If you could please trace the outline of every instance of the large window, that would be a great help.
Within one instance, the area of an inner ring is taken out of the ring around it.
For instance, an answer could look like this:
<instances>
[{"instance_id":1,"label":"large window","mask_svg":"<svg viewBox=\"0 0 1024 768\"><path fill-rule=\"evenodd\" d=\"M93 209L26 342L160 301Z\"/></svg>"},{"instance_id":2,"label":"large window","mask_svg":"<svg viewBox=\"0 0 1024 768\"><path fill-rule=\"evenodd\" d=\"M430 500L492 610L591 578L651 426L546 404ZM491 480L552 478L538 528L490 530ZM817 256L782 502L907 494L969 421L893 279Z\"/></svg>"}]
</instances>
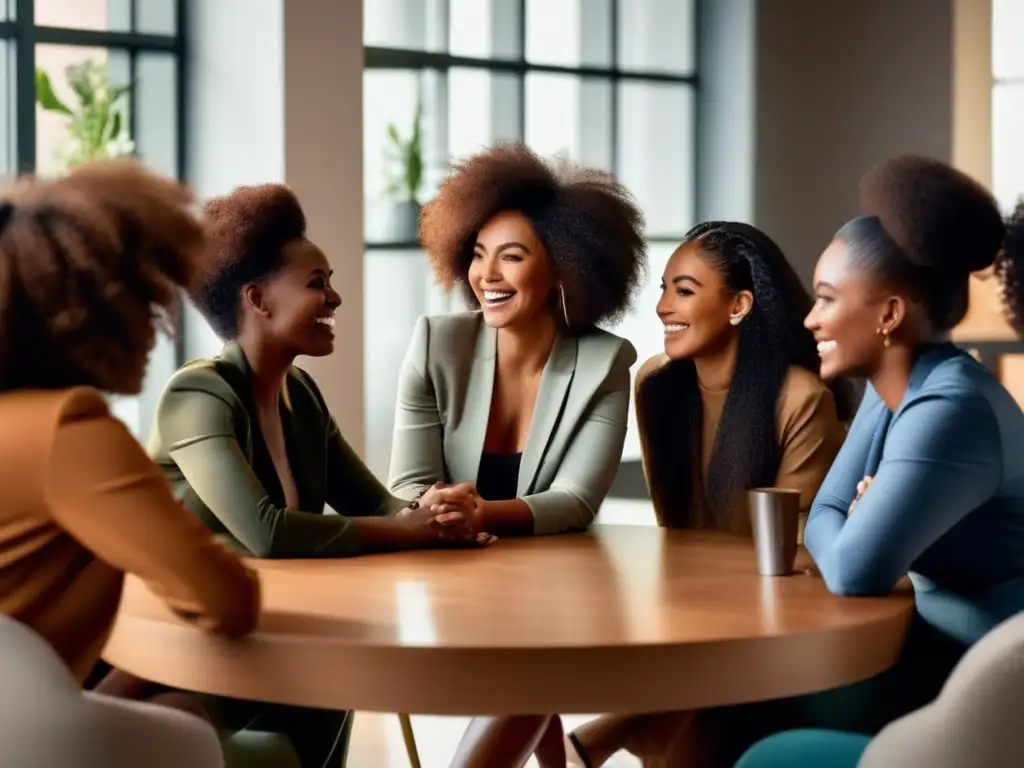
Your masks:
<instances>
[{"instance_id":1,"label":"large window","mask_svg":"<svg viewBox=\"0 0 1024 768\"><path fill-rule=\"evenodd\" d=\"M1019 44L1024 33L1024 0L993 0L993 76L994 80L992 121L993 127L992 147L994 192L1004 209L1009 210L1024 193L1024 143L1021 139L1021 129L1024 124L1024 48Z\"/></svg>"},{"instance_id":2,"label":"large window","mask_svg":"<svg viewBox=\"0 0 1024 768\"><path fill-rule=\"evenodd\" d=\"M428 199L451 162L500 139L522 140L543 154L565 153L577 160L612 171L631 189L644 207L651 239L678 242L694 218L695 70L695 13L693 0L365 0L365 38L364 127L367 240L371 247L410 244L415 239L396 213L396 204L409 201L410 189L388 184L401 176L406 167L393 153L413 136L419 114L423 179L416 201Z\"/></svg>"},{"instance_id":3,"label":"large window","mask_svg":"<svg viewBox=\"0 0 1024 768\"><path fill-rule=\"evenodd\" d=\"M136 154L159 173L181 178L183 163L183 87L181 72L184 3L179 0L0 0L0 176L24 172L54 177L85 158ZM161 337L152 353L144 392L137 398L114 398L114 410L139 437L147 433L156 397L179 362L181 352L175 342ZM83 139L84 132L77 130L96 118L98 104L107 116L106 129L98 139ZM87 118L86 104L93 105Z\"/></svg>"},{"instance_id":4,"label":"large window","mask_svg":"<svg viewBox=\"0 0 1024 768\"><path fill-rule=\"evenodd\" d=\"M499 140L521 140L543 155L567 154L572 159L613 172L636 196L645 213L651 248L651 273L633 311L612 330L634 341L641 360L661 350L663 337L654 312L659 274L667 255L695 221L696 67L696 0L364 0L364 179L367 256L364 275L367 458L372 468L386 474L399 366L417 314L459 309L458 297L446 298L437 291L416 240L417 206L429 200L452 162ZM623 458L639 456L635 427L631 424Z\"/></svg>"}]
</instances>

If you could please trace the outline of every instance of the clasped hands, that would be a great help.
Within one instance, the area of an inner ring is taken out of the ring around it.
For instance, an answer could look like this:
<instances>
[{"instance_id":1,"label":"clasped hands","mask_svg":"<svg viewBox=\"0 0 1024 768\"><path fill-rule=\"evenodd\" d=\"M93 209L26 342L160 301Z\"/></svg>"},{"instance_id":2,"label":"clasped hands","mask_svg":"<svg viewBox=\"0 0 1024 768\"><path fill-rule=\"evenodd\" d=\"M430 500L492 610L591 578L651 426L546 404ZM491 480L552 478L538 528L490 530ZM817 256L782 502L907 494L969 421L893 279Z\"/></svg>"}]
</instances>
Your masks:
<instances>
[{"instance_id":1,"label":"clasped hands","mask_svg":"<svg viewBox=\"0 0 1024 768\"><path fill-rule=\"evenodd\" d=\"M473 484L468 483L448 484L437 482L400 514L434 528L439 539L448 542L486 546L494 542L497 537L483 530L484 519L481 504L482 500Z\"/></svg>"}]
</instances>

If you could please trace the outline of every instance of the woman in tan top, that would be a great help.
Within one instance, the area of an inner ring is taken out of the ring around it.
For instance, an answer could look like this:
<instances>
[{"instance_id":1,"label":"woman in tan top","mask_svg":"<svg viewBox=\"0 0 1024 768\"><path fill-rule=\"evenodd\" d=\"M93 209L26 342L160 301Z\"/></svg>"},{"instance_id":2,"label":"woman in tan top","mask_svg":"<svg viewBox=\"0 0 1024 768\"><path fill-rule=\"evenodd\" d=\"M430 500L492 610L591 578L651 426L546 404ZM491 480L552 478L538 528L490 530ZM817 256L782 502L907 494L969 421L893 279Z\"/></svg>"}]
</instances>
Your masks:
<instances>
[{"instance_id":1,"label":"woman in tan top","mask_svg":"<svg viewBox=\"0 0 1024 768\"><path fill-rule=\"evenodd\" d=\"M751 487L775 486L799 490L802 510L807 511L843 440L842 423L853 411L853 398L843 383L832 390L818 376L819 359L813 337L801 324L813 302L777 245L758 229L741 223L709 222L695 227L669 259L662 280L662 296L656 308L665 329L665 352L645 362L635 380L636 403L644 465L659 525L666 527L713 530L749 537L750 529L743 493ZM628 748L645 758L680 761L664 755L668 744L692 718L672 715L602 717L569 735L567 747L583 765L599 766L619 748Z\"/></svg>"},{"instance_id":2,"label":"woman in tan top","mask_svg":"<svg viewBox=\"0 0 1024 768\"><path fill-rule=\"evenodd\" d=\"M48 642L82 683L98 660L117 612L125 571L140 575L165 597L172 610L208 630L235 637L253 630L260 605L257 578L172 496L166 480L121 422L110 414L102 392L138 394L155 337L154 320L177 300L176 287L188 284L204 245L200 225L188 210L192 196L179 184L153 175L131 161L82 166L60 181L20 181L0 201L0 443L0 611L26 625Z\"/></svg>"}]
</instances>

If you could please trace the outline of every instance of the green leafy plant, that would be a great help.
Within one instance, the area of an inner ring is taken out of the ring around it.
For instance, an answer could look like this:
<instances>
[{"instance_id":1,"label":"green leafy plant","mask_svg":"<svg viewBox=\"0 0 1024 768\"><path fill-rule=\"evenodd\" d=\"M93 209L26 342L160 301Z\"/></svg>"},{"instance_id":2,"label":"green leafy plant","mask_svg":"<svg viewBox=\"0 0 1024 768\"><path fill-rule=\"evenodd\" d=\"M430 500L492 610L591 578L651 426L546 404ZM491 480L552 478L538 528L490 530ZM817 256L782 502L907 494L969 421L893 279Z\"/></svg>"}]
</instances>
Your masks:
<instances>
[{"instance_id":1,"label":"green leafy plant","mask_svg":"<svg viewBox=\"0 0 1024 768\"><path fill-rule=\"evenodd\" d=\"M107 65L90 60L68 67L65 71L66 81L77 102L70 107L56 95L49 73L37 67L35 78L37 102L44 110L59 114L66 118L66 135L56 151L57 160L65 171L92 160L126 156L134 153L134 144L130 137L127 116L127 99L133 85L110 86Z\"/></svg>"},{"instance_id":2,"label":"green leafy plant","mask_svg":"<svg viewBox=\"0 0 1024 768\"><path fill-rule=\"evenodd\" d=\"M424 168L422 142L422 128L423 114L422 103L417 99L411 134L408 138L402 136L394 122L389 123L387 127L388 142L385 148L385 158L387 166L387 194L393 201L419 204L419 198L423 183Z\"/></svg>"}]
</instances>

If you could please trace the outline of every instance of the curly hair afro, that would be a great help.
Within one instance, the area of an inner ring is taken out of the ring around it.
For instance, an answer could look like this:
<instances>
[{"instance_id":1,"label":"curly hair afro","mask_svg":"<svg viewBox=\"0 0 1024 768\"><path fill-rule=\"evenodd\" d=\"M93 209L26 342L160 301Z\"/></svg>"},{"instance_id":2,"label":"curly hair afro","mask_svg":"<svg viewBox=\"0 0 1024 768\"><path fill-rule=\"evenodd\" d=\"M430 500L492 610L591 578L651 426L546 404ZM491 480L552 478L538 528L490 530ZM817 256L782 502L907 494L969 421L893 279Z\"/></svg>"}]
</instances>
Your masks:
<instances>
[{"instance_id":1,"label":"curly hair afro","mask_svg":"<svg viewBox=\"0 0 1024 768\"><path fill-rule=\"evenodd\" d=\"M995 199L985 187L965 174L937 160L913 156L900 156L885 161L868 170L861 182L862 208L869 218L868 222L852 223L840 233L845 239L860 241L859 256L882 278L916 291L926 306L933 326L940 331L948 330L960 322L966 312L969 274L992 266L1003 244L1006 228Z\"/></svg>"},{"instance_id":2,"label":"curly hair afro","mask_svg":"<svg viewBox=\"0 0 1024 768\"><path fill-rule=\"evenodd\" d=\"M193 196L183 184L151 173L133 159L84 164L60 180L20 179L7 193L0 193L0 391L21 388L59 388L82 385L128 395L138 390L140 369L153 342L155 316L177 305L177 286L188 287L205 252L202 226L191 210Z\"/></svg>"},{"instance_id":3,"label":"curly hair afro","mask_svg":"<svg viewBox=\"0 0 1024 768\"><path fill-rule=\"evenodd\" d=\"M603 321L617 320L628 307L646 269L646 253L643 216L629 192L606 172L574 166L563 160L548 163L522 144L500 144L457 164L432 201L423 208L419 234L441 284L448 288L459 282L471 306L478 304L467 279L477 233L494 215L506 210L518 210L532 222L536 235L545 248L572 309L572 330L585 331Z\"/></svg>"},{"instance_id":4,"label":"curly hair afro","mask_svg":"<svg viewBox=\"0 0 1024 768\"><path fill-rule=\"evenodd\" d=\"M996 273L1001 282L1003 301L1009 321L1019 335L1024 335L1024 199L1021 199L1006 221L1006 233L1001 250L996 261Z\"/></svg>"},{"instance_id":5,"label":"curly hair afro","mask_svg":"<svg viewBox=\"0 0 1024 768\"><path fill-rule=\"evenodd\" d=\"M242 186L223 196L209 199L204 206L212 263L191 295L192 301L222 339L229 340L238 336L243 287L262 280L278 271L283 263L283 249L289 242L306 236L306 221L304 213L294 193L283 184L266 184L254 186Z\"/></svg>"}]
</instances>

